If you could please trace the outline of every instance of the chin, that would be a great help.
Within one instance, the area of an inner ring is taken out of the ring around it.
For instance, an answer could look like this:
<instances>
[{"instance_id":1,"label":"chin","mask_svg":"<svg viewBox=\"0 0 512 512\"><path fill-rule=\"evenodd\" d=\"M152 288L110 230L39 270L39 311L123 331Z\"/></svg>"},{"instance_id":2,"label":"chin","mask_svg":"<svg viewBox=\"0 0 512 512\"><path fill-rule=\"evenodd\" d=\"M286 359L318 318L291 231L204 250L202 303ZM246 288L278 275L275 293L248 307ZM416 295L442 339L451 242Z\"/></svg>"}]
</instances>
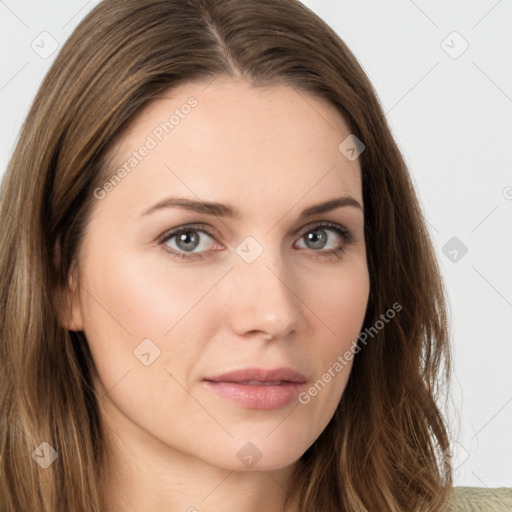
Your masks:
<instances>
[{"instance_id":1,"label":"chin","mask_svg":"<svg viewBox=\"0 0 512 512\"><path fill-rule=\"evenodd\" d=\"M260 471L277 471L288 467L298 461L305 451L309 448L310 444L301 445L299 442L288 439L289 446L284 449L283 445L285 441L276 435L275 439L271 441L272 433L269 438L264 438L267 433L259 438L255 436L251 438L247 437L239 441L233 440L218 447L221 449L215 453L210 453L207 462L218 467L221 467L226 470L243 472ZM204 451L201 458L206 460Z\"/></svg>"}]
</instances>

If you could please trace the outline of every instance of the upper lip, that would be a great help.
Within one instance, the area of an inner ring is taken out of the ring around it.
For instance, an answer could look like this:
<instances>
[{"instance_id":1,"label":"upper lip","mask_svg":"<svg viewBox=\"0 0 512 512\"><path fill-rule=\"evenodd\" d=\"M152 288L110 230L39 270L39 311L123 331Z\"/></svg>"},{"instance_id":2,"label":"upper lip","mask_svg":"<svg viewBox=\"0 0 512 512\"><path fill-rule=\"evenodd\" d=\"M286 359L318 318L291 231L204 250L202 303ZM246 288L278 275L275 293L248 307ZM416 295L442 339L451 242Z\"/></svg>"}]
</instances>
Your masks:
<instances>
[{"instance_id":1,"label":"upper lip","mask_svg":"<svg viewBox=\"0 0 512 512\"><path fill-rule=\"evenodd\" d=\"M219 375L205 378L204 380L216 382L235 382L233 383L252 381L263 382L280 382L303 383L307 381L306 377L298 371L285 367L272 369L254 368L246 368L229 372Z\"/></svg>"}]
</instances>

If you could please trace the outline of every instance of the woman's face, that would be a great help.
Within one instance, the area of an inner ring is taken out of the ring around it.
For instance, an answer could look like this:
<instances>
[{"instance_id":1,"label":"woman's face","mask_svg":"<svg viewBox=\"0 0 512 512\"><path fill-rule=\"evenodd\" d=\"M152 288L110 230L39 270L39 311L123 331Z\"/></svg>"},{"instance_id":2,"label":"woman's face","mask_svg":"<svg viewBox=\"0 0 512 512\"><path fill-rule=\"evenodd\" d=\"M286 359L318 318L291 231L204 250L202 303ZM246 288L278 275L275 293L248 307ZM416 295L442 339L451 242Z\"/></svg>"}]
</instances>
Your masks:
<instances>
[{"instance_id":1,"label":"woman's face","mask_svg":"<svg viewBox=\"0 0 512 512\"><path fill-rule=\"evenodd\" d=\"M210 84L187 84L172 90L141 113L115 149L111 172L116 175L95 192L95 203L79 258L79 285L75 290L70 329L84 331L101 379L96 384L102 412L109 424L133 449L163 461L176 453L219 467L236 470L283 468L297 460L318 437L332 418L346 385L353 361L343 355L353 347L363 322L370 290L365 247L361 176L358 160L346 157L338 146L351 133L333 106L285 85L253 88L244 81L218 78ZM307 210L343 197L352 198L339 206L311 213ZM178 199L184 206L170 204ZM217 206L200 206L203 201Z\"/></svg>"}]
</instances>

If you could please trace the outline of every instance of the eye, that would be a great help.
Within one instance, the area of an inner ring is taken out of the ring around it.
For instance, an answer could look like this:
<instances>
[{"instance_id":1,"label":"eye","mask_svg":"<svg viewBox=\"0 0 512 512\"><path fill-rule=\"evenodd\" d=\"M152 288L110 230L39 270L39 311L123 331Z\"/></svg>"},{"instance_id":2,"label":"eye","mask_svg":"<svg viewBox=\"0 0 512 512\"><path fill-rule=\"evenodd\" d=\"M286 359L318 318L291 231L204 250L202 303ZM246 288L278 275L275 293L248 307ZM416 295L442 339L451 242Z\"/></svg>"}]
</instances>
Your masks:
<instances>
[{"instance_id":1,"label":"eye","mask_svg":"<svg viewBox=\"0 0 512 512\"><path fill-rule=\"evenodd\" d=\"M205 257L202 253L208 252L212 245L215 238L206 228L204 224L190 224L164 234L159 238L159 242L165 252L174 258L191 259L201 259ZM330 222L320 221L302 231L299 241L304 241L307 249L311 249L311 252L316 253L321 257L339 257L354 240L352 233L347 229L339 225Z\"/></svg>"},{"instance_id":2,"label":"eye","mask_svg":"<svg viewBox=\"0 0 512 512\"><path fill-rule=\"evenodd\" d=\"M303 232L300 241L304 241L306 248L310 248L315 252L320 252L322 256L329 256L339 257L354 240L352 233L347 229L339 225L322 221L312 226L308 226L307 230ZM336 242L336 238L341 239L343 243ZM335 236L329 236L329 232L337 234ZM325 250L326 246L330 246L329 250Z\"/></svg>"},{"instance_id":3,"label":"eye","mask_svg":"<svg viewBox=\"0 0 512 512\"><path fill-rule=\"evenodd\" d=\"M208 243L201 240L202 236L199 235L200 233L208 237L213 240L213 235L208 232L204 227L204 225L200 225L189 225L185 226L166 234L160 239L160 243L162 244L165 251L172 256L177 258L192 258L186 253L194 254L193 258L203 258L203 256L194 252L203 252L207 250ZM174 248L172 245L170 250L168 249L170 241L173 241Z\"/></svg>"}]
</instances>

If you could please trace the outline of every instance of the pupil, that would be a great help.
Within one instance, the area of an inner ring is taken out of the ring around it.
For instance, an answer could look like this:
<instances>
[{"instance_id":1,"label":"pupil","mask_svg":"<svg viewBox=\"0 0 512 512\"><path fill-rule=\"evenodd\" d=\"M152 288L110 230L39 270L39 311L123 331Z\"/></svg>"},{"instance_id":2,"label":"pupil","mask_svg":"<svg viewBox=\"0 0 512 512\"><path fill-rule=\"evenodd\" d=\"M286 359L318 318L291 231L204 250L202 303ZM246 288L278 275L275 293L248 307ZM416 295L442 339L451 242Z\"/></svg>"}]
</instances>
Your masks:
<instances>
[{"instance_id":1,"label":"pupil","mask_svg":"<svg viewBox=\"0 0 512 512\"><path fill-rule=\"evenodd\" d=\"M309 241L312 241L313 243L314 248L322 248L325 242L325 231L323 230L317 230L316 233L322 233L319 235L315 234L315 233L311 233L307 235Z\"/></svg>"},{"instance_id":2,"label":"pupil","mask_svg":"<svg viewBox=\"0 0 512 512\"><path fill-rule=\"evenodd\" d=\"M197 245L198 237L197 236L193 231L186 231L179 235L177 239L177 244L181 249L186 250L192 249L196 247ZM186 244L190 244L190 240L191 240L196 243L196 245L192 244L194 246L192 247Z\"/></svg>"}]
</instances>

